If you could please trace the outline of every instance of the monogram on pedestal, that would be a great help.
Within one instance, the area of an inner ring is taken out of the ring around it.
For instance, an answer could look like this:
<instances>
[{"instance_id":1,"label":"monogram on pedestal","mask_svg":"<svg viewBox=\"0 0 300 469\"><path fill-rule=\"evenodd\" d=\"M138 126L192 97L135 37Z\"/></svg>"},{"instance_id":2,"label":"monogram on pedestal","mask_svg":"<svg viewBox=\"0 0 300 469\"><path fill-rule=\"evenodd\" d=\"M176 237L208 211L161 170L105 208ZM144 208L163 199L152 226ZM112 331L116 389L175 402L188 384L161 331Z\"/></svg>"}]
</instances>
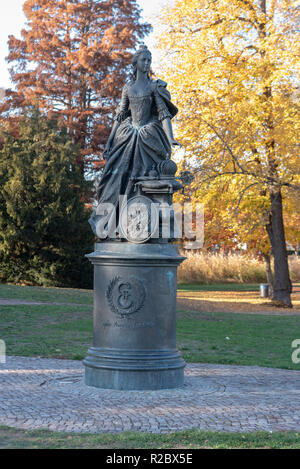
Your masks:
<instances>
[{"instance_id":1,"label":"monogram on pedestal","mask_svg":"<svg viewBox=\"0 0 300 469\"><path fill-rule=\"evenodd\" d=\"M138 312L144 304L146 296L146 290L142 282L138 279L132 276L127 279L125 279L119 276L115 276L110 282L106 290L106 297L112 311L123 318L125 318L134 313Z\"/></svg>"}]
</instances>

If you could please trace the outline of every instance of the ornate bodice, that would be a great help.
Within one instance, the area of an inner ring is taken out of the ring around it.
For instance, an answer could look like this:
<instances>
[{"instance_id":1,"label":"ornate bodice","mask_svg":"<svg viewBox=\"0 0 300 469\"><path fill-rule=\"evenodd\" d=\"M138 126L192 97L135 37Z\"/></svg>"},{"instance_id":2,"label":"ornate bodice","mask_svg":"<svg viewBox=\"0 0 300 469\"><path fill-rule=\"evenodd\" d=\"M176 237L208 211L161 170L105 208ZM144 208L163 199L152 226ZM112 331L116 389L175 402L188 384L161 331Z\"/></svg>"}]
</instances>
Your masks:
<instances>
[{"instance_id":1,"label":"ornate bodice","mask_svg":"<svg viewBox=\"0 0 300 469\"><path fill-rule=\"evenodd\" d=\"M155 112L153 108L153 97L151 93L150 95L140 96L129 96L129 107L131 111L132 120L132 124L136 127L141 127L153 120Z\"/></svg>"},{"instance_id":2,"label":"ornate bodice","mask_svg":"<svg viewBox=\"0 0 300 469\"><path fill-rule=\"evenodd\" d=\"M121 122L131 115L133 125L138 128L141 127L154 120L162 121L166 118L173 118L178 109L169 101L170 96L167 90L165 90L166 84L160 80L152 81L148 89L143 96L134 95L131 90L132 86L129 84L125 85L123 89L121 103L115 119Z\"/></svg>"}]
</instances>

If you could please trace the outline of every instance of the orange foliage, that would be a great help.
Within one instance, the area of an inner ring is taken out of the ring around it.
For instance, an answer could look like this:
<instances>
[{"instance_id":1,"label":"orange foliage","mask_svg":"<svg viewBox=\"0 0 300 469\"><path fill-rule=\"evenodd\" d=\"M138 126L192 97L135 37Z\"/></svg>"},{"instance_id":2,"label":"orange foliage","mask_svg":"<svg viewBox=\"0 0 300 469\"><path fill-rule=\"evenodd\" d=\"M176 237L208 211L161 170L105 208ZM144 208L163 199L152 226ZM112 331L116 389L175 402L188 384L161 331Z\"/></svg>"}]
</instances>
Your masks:
<instances>
[{"instance_id":1,"label":"orange foliage","mask_svg":"<svg viewBox=\"0 0 300 469\"><path fill-rule=\"evenodd\" d=\"M16 115L16 110L21 111L28 104L38 104L41 110L57 115L62 123L68 128L72 139L82 149L77 159L82 168L93 161L98 159L103 149L111 126L112 116L121 92L136 43L149 31L150 25L140 23L140 11L135 0L106 0L105 2L97 0L26 0L23 7L27 20L27 26L22 31L22 40L10 35L8 61L11 66L11 76L17 91L8 90L6 102L1 106L0 112Z\"/></svg>"}]
</instances>

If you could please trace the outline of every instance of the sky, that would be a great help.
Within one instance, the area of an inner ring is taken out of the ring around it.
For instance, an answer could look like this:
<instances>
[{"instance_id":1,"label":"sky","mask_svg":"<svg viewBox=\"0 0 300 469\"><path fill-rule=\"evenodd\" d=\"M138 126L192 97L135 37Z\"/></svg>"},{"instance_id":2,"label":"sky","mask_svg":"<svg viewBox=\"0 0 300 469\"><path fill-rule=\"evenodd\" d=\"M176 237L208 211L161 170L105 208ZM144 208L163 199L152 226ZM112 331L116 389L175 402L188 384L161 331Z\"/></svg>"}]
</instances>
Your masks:
<instances>
[{"instance_id":1,"label":"sky","mask_svg":"<svg viewBox=\"0 0 300 469\"><path fill-rule=\"evenodd\" d=\"M7 64L5 58L8 54L7 41L10 34L20 38L20 34L21 30L24 26L25 22L25 18L22 9L24 0L1 0L0 11L0 88L7 88L12 86L9 76ZM137 0L137 2L143 10L143 19L144 19L150 22L160 11L161 7L173 3L173 0ZM158 56L155 54L153 33L144 40L149 49L150 47L153 54L153 60L154 64L158 60ZM151 23L155 26L155 20Z\"/></svg>"}]
</instances>

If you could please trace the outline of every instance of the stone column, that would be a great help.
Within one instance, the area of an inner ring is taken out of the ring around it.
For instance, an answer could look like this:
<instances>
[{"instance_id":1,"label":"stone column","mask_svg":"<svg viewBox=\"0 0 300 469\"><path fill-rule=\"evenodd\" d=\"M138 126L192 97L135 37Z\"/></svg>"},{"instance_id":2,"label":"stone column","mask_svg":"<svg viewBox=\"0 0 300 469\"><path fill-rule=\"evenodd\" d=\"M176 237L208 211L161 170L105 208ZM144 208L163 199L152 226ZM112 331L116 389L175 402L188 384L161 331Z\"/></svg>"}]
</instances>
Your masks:
<instances>
[{"instance_id":1,"label":"stone column","mask_svg":"<svg viewBox=\"0 0 300 469\"><path fill-rule=\"evenodd\" d=\"M85 381L87 385L96 387L123 390L150 390L179 387L183 385L185 363L176 348L176 308L177 268L184 259L178 252L177 246L170 244L136 244L125 242L103 242L95 244L95 251L88 256L94 267L94 336L93 343L84 362L85 368Z\"/></svg>"}]
</instances>

